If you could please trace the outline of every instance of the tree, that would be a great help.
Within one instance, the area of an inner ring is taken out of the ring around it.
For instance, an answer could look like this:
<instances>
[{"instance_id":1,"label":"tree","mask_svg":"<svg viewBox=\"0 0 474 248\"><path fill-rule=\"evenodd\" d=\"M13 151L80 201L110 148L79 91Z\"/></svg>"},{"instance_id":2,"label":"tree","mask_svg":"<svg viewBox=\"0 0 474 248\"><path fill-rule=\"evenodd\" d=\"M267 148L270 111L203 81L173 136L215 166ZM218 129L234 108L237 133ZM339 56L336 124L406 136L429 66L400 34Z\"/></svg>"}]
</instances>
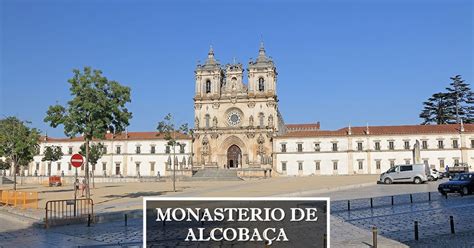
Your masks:
<instances>
[{"instance_id":1,"label":"tree","mask_svg":"<svg viewBox=\"0 0 474 248\"><path fill-rule=\"evenodd\" d=\"M101 143L91 143L90 147L89 156L89 163L95 168L96 165L99 159L101 158L105 151L105 148L103 144ZM82 145L81 145L79 154L85 156L86 152L86 148L84 144ZM95 189L95 185L93 182L93 186Z\"/></svg>"},{"instance_id":2,"label":"tree","mask_svg":"<svg viewBox=\"0 0 474 248\"><path fill-rule=\"evenodd\" d=\"M158 136L163 136L166 141L168 146L172 147L173 151L173 163L169 157L168 163L173 166L173 191L176 191L175 183L176 179L176 165L178 164L176 154L176 146L186 145L178 142L177 140L180 133L186 135L190 132L189 128L187 123L183 124L178 128L175 128L174 120L172 116L169 112L164 118L164 120L159 122L157 128L158 132Z\"/></svg>"},{"instance_id":3,"label":"tree","mask_svg":"<svg viewBox=\"0 0 474 248\"><path fill-rule=\"evenodd\" d=\"M34 156L37 154L39 145L38 144L40 136L40 132L35 128L30 128L22 121L14 117L8 117L5 119L0 120L0 157L5 157L7 161L11 161L11 165L13 165L14 177L14 190L16 190L16 177L19 166L25 166L32 161Z\"/></svg>"},{"instance_id":4,"label":"tree","mask_svg":"<svg viewBox=\"0 0 474 248\"><path fill-rule=\"evenodd\" d=\"M4 170L2 171L6 172L4 171L10 169L11 165L11 160L9 159L4 160L6 161L0 160L0 170Z\"/></svg>"},{"instance_id":5,"label":"tree","mask_svg":"<svg viewBox=\"0 0 474 248\"><path fill-rule=\"evenodd\" d=\"M46 146L42 160L44 163L44 161L48 161L51 165L51 162L55 162L61 159L63 155L64 155L60 146ZM48 176L52 175L51 174L51 168L52 167L48 166Z\"/></svg>"},{"instance_id":6,"label":"tree","mask_svg":"<svg viewBox=\"0 0 474 248\"><path fill-rule=\"evenodd\" d=\"M122 85L118 82L109 80L103 76L101 70L94 70L89 67L85 67L82 71L75 69L72 78L68 80L72 97L72 100L68 101L67 106L57 104L49 107L44 121L55 128L63 124L65 136L74 137L78 135L82 135L85 147L85 164L86 184L89 185L89 173L90 143L93 138L103 139L108 130L114 133L120 133L129 125L129 121L132 117L132 113L128 111L125 105L131 101L130 94L130 88ZM86 197L90 199L90 188L86 187Z\"/></svg>"},{"instance_id":7,"label":"tree","mask_svg":"<svg viewBox=\"0 0 474 248\"><path fill-rule=\"evenodd\" d=\"M469 84L465 83L462 79L460 75L455 76L450 78L452 81L449 87L446 88L447 92L448 100L450 103L449 111L451 115L455 117L455 123L461 123L461 119L465 123L474 123L474 109L473 105L474 101L474 95L469 86Z\"/></svg>"},{"instance_id":8,"label":"tree","mask_svg":"<svg viewBox=\"0 0 474 248\"><path fill-rule=\"evenodd\" d=\"M452 123L453 117L449 111L450 103L448 99L448 94L439 92L430 97L427 101L423 102L424 108L420 114L420 118L424 119L422 124L424 125L433 123L438 124L447 124Z\"/></svg>"}]
</instances>

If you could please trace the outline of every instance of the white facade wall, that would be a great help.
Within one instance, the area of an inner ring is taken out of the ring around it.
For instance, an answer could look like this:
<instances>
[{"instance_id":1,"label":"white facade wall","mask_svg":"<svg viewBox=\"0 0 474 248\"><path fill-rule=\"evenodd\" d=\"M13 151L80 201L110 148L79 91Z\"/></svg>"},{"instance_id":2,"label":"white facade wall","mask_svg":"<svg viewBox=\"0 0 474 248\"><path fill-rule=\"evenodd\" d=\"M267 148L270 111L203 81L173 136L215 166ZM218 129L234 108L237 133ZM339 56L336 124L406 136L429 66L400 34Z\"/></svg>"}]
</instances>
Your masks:
<instances>
[{"instance_id":1,"label":"white facade wall","mask_svg":"<svg viewBox=\"0 0 474 248\"><path fill-rule=\"evenodd\" d=\"M413 147L417 140L420 142L421 153L420 151L421 163L427 163L433 168L444 171L446 165L451 166L456 163L466 163L470 165L474 164L474 148L472 143L474 139L474 133L453 133L449 134L372 135L354 135L318 137L275 137L274 142L275 163L274 167L279 174L291 176L306 175L365 174L379 174L389 169L391 165L413 163ZM281 144L286 144L286 152L282 152ZM380 150L375 150L376 142L380 143ZM458 148L453 147L453 140L457 140ZM320 151L315 150L315 143L319 143ZM409 141L409 149L405 149L405 141ZM337 151L333 151L333 143L337 143ZM298 144L302 144L303 151L298 151ZM423 141L427 141L427 148L423 149ZM358 150L358 142L362 143L362 150ZM443 141L443 147L438 147L440 139ZM334 169L334 162L337 162L337 170ZM282 167L286 162L286 172ZM393 142L393 149L390 148L390 142ZM315 168L319 162L319 171ZM298 163L303 163L302 169ZM377 160L381 164L377 167ZM358 167L361 162L361 169Z\"/></svg>"},{"instance_id":2,"label":"white facade wall","mask_svg":"<svg viewBox=\"0 0 474 248\"><path fill-rule=\"evenodd\" d=\"M101 141L107 149L107 153L102 156L97 163L93 171L95 176L138 176L138 172L143 176L157 176L158 172L163 176L167 175L166 164L170 156L173 161L173 149L170 147L170 153L166 153L166 141L162 139L154 140L111 140ZM61 175L63 172L65 176L73 176L75 173L75 168L69 165L71 154L78 153L83 142L77 141L49 141L40 143L40 154L34 157L34 161L30 163L29 167L24 171L25 175L35 175L35 170L37 175L48 175L48 164L51 163L51 175ZM184 153L181 153L180 148L176 146L176 154L179 164L178 169L191 169L189 162L192 147L191 140L179 140L180 143L185 144ZM44 151L46 146L60 146L64 155L61 160L54 162L42 161ZM76 171L78 171L78 175L84 176L84 165ZM155 146L155 153L151 153L152 146ZM120 147L120 154L117 153L117 147ZM140 153L137 153L137 147L140 147ZM69 148L72 148L72 153L69 153ZM93 169L91 164L90 170Z\"/></svg>"}]
</instances>

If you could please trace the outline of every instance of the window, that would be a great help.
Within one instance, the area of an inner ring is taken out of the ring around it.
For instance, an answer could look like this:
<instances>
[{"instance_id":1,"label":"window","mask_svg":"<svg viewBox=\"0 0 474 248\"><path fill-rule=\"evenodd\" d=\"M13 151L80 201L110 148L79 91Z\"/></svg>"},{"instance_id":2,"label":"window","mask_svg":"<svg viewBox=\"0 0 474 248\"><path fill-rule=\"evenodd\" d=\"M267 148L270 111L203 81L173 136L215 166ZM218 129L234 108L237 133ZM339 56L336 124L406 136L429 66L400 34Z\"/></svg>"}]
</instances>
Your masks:
<instances>
[{"instance_id":1,"label":"window","mask_svg":"<svg viewBox=\"0 0 474 248\"><path fill-rule=\"evenodd\" d=\"M73 148L72 147L68 147L68 154L71 155L73 154Z\"/></svg>"},{"instance_id":2,"label":"window","mask_svg":"<svg viewBox=\"0 0 474 248\"><path fill-rule=\"evenodd\" d=\"M141 152L141 147L140 146L136 146L136 154L140 154Z\"/></svg>"},{"instance_id":3,"label":"window","mask_svg":"<svg viewBox=\"0 0 474 248\"><path fill-rule=\"evenodd\" d=\"M453 145L452 145L454 149L457 149L459 147L458 140L454 139L456 140L453 140Z\"/></svg>"},{"instance_id":4,"label":"window","mask_svg":"<svg viewBox=\"0 0 474 248\"><path fill-rule=\"evenodd\" d=\"M404 165L400 166L400 172L407 171L411 171L413 170L413 166L411 165Z\"/></svg>"},{"instance_id":5,"label":"window","mask_svg":"<svg viewBox=\"0 0 474 248\"><path fill-rule=\"evenodd\" d=\"M459 165L459 159L454 159L454 165Z\"/></svg>"},{"instance_id":6,"label":"window","mask_svg":"<svg viewBox=\"0 0 474 248\"><path fill-rule=\"evenodd\" d=\"M395 149L394 145L394 141L389 141L389 150L394 150Z\"/></svg>"},{"instance_id":7,"label":"window","mask_svg":"<svg viewBox=\"0 0 474 248\"><path fill-rule=\"evenodd\" d=\"M471 140L471 148L474 148L474 140Z\"/></svg>"},{"instance_id":8,"label":"window","mask_svg":"<svg viewBox=\"0 0 474 248\"><path fill-rule=\"evenodd\" d=\"M380 160L376 160L376 169L379 170L381 169L381 161Z\"/></svg>"},{"instance_id":9,"label":"window","mask_svg":"<svg viewBox=\"0 0 474 248\"><path fill-rule=\"evenodd\" d=\"M210 128L210 116L211 115L207 114L205 116L205 126L206 128Z\"/></svg>"},{"instance_id":10,"label":"window","mask_svg":"<svg viewBox=\"0 0 474 248\"><path fill-rule=\"evenodd\" d=\"M410 164L410 159L405 159L405 164L408 165Z\"/></svg>"},{"instance_id":11,"label":"window","mask_svg":"<svg viewBox=\"0 0 474 248\"><path fill-rule=\"evenodd\" d=\"M59 162L57 162L57 171L60 171L61 169L61 163Z\"/></svg>"},{"instance_id":12,"label":"window","mask_svg":"<svg viewBox=\"0 0 474 248\"><path fill-rule=\"evenodd\" d=\"M439 167L442 169L444 169L445 165L444 159L440 159L439 162Z\"/></svg>"},{"instance_id":13,"label":"window","mask_svg":"<svg viewBox=\"0 0 474 248\"><path fill-rule=\"evenodd\" d=\"M392 169L395 165L395 160L390 160L390 166Z\"/></svg>"},{"instance_id":14,"label":"window","mask_svg":"<svg viewBox=\"0 0 474 248\"><path fill-rule=\"evenodd\" d=\"M428 144L427 140L423 140L422 143L422 149L428 149Z\"/></svg>"},{"instance_id":15,"label":"window","mask_svg":"<svg viewBox=\"0 0 474 248\"><path fill-rule=\"evenodd\" d=\"M36 164L36 170L39 170L40 164L38 161Z\"/></svg>"},{"instance_id":16,"label":"window","mask_svg":"<svg viewBox=\"0 0 474 248\"><path fill-rule=\"evenodd\" d=\"M121 148L122 147L118 146L116 148L116 154L121 154Z\"/></svg>"},{"instance_id":17,"label":"window","mask_svg":"<svg viewBox=\"0 0 474 248\"><path fill-rule=\"evenodd\" d=\"M282 171L286 171L287 169L286 162L281 162L282 167Z\"/></svg>"},{"instance_id":18,"label":"window","mask_svg":"<svg viewBox=\"0 0 474 248\"><path fill-rule=\"evenodd\" d=\"M170 152L170 146L167 145L165 148L165 153L169 154Z\"/></svg>"},{"instance_id":19,"label":"window","mask_svg":"<svg viewBox=\"0 0 474 248\"><path fill-rule=\"evenodd\" d=\"M443 149L444 147L444 145L443 140L438 140L438 147L439 149Z\"/></svg>"},{"instance_id":20,"label":"window","mask_svg":"<svg viewBox=\"0 0 474 248\"><path fill-rule=\"evenodd\" d=\"M318 152L320 151L320 143L315 143L314 146L314 150Z\"/></svg>"},{"instance_id":21,"label":"window","mask_svg":"<svg viewBox=\"0 0 474 248\"><path fill-rule=\"evenodd\" d=\"M180 147L180 153L185 153L185 144L181 144L179 145Z\"/></svg>"},{"instance_id":22,"label":"window","mask_svg":"<svg viewBox=\"0 0 474 248\"><path fill-rule=\"evenodd\" d=\"M338 170L338 162L337 161L333 161L333 170Z\"/></svg>"},{"instance_id":23,"label":"window","mask_svg":"<svg viewBox=\"0 0 474 248\"><path fill-rule=\"evenodd\" d=\"M208 80L206 82L205 88L206 86L206 93L211 93L211 82L212 81Z\"/></svg>"},{"instance_id":24,"label":"window","mask_svg":"<svg viewBox=\"0 0 474 248\"><path fill-rule=\"evenodd\" d=\"M261 113L259 115L259 126L260 128L264 128L264 115L265 114Z\"/></svg>"},{"instance_id":25,"label":"window","mask_svg":"<svg viewBox=\"0 0 474 248\"><path fill-rule=\"evenodd\" d=\"M120 163L116 163L115 166L115 175L120 175L121 174L120 167Z\"/></svg>"},{"instance_id":26,"label":"window","mask_svg":"<svg viewBox=\"0 0 474 248\"><path fill-rule=\"evenodd\" d=\"M150 169L153 173L155 170L155 162L150 162Z\"/></svg>"},{"instance_id":27,"label":"window","mask_svg":"<svg viewBox=\"0 0 474 248\"><path fill-rule=\"evenodd\" d=\"M320 161L316 161L315 164L315 170L318 171L320 170Z\"/></svg>"},{"instance_id":28,"label":"window","mask_svg":"<svg viewBox=\"0 0 474 248\"><path fill-rule=\"evenodd\" d=\"M405 150L409 150L410 148L410 142L408 141L404 141L404 148Z\"/></svg>"},{"instance_id":29,"label":"window","mask_svg":"<svg viewBox=\"0 0 474 248\"><path fill-rule=\"evenodd\" d=\"M153 145L152 144L150 151L151 154L155 154L156 150L155 146Z\"/></svg>"},{"instance_id":30,"label":"window","mask_svg":"<svg viewBox=\"0 0 474 248\"><path fill-rule=\"evenodd\" d=\"M297 146L297 150L298 152L302 152L303 150L303 144L302 143L298 143Z\"/></svg>"},{"instance_id":31,"label":"window","mask_svg":"<svg viewBox=\"0 0 474 248\"><path fill-rule=\"evenodd\" d=\"M106 171L107 165L106 161L105 163L104 161L102 164L102 170L105 171Z\"/></svg>"},{"instance_id":32,"label":"window","mask_svg":"<svg viewBox=\"0 0 474 248\"><path fill-rule=\"evenodd\" d=\"M286 152L286 144L282 143L281 146L281 152Z\"/></svg>"},{"instance_id":33,"label":"window","mask_svg":"<svg viewBox=\"0 0 474 248\"><path fill-rule=\"evenodd\" d=\"M380 142L375 142L375 149L376 151L380 151Z\"/></svg>"},{"instance_id":34,"label":"window","mask_svg":"<svg viewBox=\"0 0 474 248\"><path fill-rule=\"evenodd\" d=\"M264 80L263 78L259 78L258 83L258 89L260 92L264 91Z\"/></svg>"},{"instance_id":35,"label":"window","mask_svg":"<svg viewBox=\"0 0 474 248\"><path fill-rule=\"evenodd\" d=\"M103 154L107 154L107 146L103 146Z\"/></svg>"},{"instance_id":36,"label":"window","mask_svg":"<svg viewBox=\"0 0 474 248\"><path fill-rule=\"evenodd\" d=\"M362 151L363 150L363 146L362 142L358 142L357 145L357 149L358 151Z\"/></svg>"},{"instance_id":37,"label":"window","mask_svg":"<svg viewBox=\"0 0 474 248\"><path fill-rule=\"evenodd\" d=\"M358 161L358 168L359 170L363 170L363 161Z\"/></svg>"},{"instance_id":38,"label":"window","mask_svg":"<svg viewBox=\"0 0 474 248\"><path fill-rule=\"evenodd\" d=\"M338 148L337 143L332 143L332 151L338 151Z\"/></svg>"},{"instance_id":39,"label":"window","mask_svg":"<svg viewBox=\"0 0 474 248\"><path fill-rule=\"evenodd\" d=\"M298 170L301 171L303 170L303 163L302 162L298 162Z\"/></svg>"}]
</instances>

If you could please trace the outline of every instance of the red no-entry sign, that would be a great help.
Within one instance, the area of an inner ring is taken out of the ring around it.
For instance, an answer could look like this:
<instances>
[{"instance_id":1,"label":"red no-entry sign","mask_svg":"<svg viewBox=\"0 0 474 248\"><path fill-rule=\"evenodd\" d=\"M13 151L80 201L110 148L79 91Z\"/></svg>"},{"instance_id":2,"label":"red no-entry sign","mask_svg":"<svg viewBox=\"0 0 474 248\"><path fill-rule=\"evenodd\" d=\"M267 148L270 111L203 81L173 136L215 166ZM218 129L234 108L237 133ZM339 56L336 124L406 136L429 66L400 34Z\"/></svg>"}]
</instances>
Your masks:
<instances>
[{"instance_id":1,"label":"red no-entry sign","mask_svg":"<svg viewBox=\"0 0 474 248\"><path fill-rule=\"evenodd\" d=\"M72 166L77 167L83 166L82 165L84 161L83 156L79 154L74 154L73 156L72 154L70 161Z\"/></svg>"}]
</instances>

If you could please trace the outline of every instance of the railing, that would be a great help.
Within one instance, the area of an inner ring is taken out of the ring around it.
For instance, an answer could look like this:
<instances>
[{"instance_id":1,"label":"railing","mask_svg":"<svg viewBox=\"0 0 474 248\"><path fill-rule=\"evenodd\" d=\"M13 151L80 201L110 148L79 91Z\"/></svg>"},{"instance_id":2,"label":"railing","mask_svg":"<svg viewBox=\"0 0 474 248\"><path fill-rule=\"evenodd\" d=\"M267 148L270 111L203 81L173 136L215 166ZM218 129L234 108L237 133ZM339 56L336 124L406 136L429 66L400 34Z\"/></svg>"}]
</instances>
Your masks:
<instances>
[{"instance_id":1,"label":"railing","mask_svg":"<svg viewBox=\"0 0 474 248\"><path fill-rule=\"evenodd\" d=\"M93 200L89 198L88 199L54 200L46 202L45 212L46 210L45 219L45 228L47 228L53 224L67 224L79 222L84 221L88 221L88 225L94 218L93 205Z\"/></svg>"},{"instance_id":2,"label":"railing","mask_svg":"<svg viewBox=\"0 0 474 248\"><path fill-rule=\"evenodd\" d=\"M36 192L18 191L10 190L6 190L4 191L0 191L1 196L0 203L4 204L5 205L9 205L14 207L18 207L24 209L37 209L38 207L38 193Z\"/></svg>"}]
</instances>

